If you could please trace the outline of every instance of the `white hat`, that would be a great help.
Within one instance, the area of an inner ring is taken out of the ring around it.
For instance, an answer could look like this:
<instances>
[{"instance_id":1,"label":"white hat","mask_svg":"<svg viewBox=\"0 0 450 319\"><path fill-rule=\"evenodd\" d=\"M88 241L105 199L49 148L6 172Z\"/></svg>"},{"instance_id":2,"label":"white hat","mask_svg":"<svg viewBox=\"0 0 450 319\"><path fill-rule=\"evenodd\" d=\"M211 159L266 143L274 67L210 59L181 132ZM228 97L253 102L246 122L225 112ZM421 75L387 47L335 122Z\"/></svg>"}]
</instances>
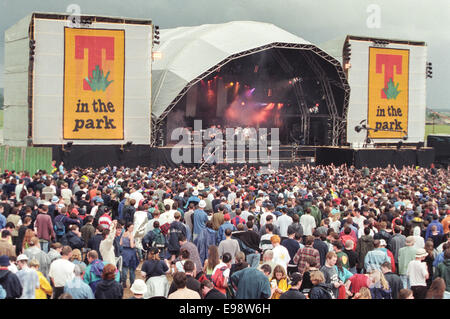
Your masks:
<instances>
[{"instance_id":1,"label":"white hat","mask_svg":"<svg viewBox=\"0 0 450 319\"><path fill-rule=\"evenodd\" d=\"M19 261L25 260L28 261L28 257L24 254L20 254L17 258L16 260Z\"/></svg>"},{"instance_id":2,"label":"white hat","mask_svg":"<svg viewBox=\"0 0 450 319\"><path fill-rule=\"evenodd\" d=\"M142 279L136 279L130 289L134 294L142 295L146 293L147 291L147 287L145 283Z\"/></svg>"},{"instance_id":3,"label":"white hat","mask_svg":"<svg viewBox=\"0 0 450 319\"><path fill-rule=\"evenodd\" d=\"M380 244L378 245L383 246L387 246L386 241L383 239L381 239L379 240Z\"/></svg>"},{"instance_id":4,"label":"white hat","mask_svg":"<svg viewBox=\"0 0 450 319\"><path fill-rule=\"evenodd\" d=\"M205 208L206 206L206 202L203 200L202 199L199 203L199 207L201 208Z\"/></svg>"},{"instance_id":5,"label":"white hat","mask_svg":"<svg viewBox=\"0 0 450 319\"><path fill-rule=\"evenodd\" d=\"M418 258L422 257L426 257L428 254L425 249L421 248L420 248L418 249L417 249L415 257Z\"/></svg>"},{"instance_id":6,"label":"white hat","mask_svg":"<svg viewBox=\"0 0 450 319\"><path fill-rule=\"evenodd\" d=\"M198 190L200 190L201 191L205 189L205 187L203 183L201 181L200 184L199 182L197 186Z\"/></svg>"},{"instance_id":7,"label":"white hat","mask_svg":"<svg viewBox=\"0 0 450 319\"><path fill-rule=\"evenodd\" d=\"M197 196L199 195L199 192L196 190L194 190L192 194L192 195Z\"/></svg>"}]
</instances>

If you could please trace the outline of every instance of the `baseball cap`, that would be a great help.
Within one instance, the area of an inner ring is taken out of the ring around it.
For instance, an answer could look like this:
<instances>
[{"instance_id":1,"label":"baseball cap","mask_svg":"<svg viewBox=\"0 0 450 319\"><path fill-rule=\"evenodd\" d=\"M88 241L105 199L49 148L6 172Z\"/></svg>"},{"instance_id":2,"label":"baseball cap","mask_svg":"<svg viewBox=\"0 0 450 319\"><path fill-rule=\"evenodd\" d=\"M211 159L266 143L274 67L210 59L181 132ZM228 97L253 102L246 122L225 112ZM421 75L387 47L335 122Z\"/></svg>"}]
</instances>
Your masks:
<instances>
[{"instance_id":1,"label":"baseball cap","mask_svg":"<svg viewBox=\"0 0 450 319\"><path fill-rule=\"evenodd\" d=\"M224 220L229 221L231 219L229 214L225 214L224 216Z\"/></svg>"},{"instance_id":2,"label":"baseball cap","mask_svg":"<svg viewBox=\"0 0 450 319\"><path fill-rule=\"evenodd\" d=\"M0 266L9 266L10 264L9 257L6 255L1 255L0 258Z\"/></svg>"}]
</instances>

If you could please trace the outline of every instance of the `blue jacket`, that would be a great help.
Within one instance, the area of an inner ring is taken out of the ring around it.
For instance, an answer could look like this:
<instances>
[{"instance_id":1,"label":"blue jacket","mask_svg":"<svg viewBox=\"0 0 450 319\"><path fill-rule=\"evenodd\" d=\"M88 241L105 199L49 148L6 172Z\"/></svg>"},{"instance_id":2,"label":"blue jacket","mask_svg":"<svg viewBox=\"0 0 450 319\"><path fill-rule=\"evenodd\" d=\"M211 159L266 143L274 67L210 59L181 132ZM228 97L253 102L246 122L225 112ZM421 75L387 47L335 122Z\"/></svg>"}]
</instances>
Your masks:
<instances>
[{"instance_id":1,"label":"blue jacket","mask_svg":"<svg viewBox=\"0 0 450 319\"><path fill-rule=\"evenodd\" d=\"M199 252L200 259L202 264L204 264L204 262L208 257L208 250L209 246L216 246L218 245L217 238L217 232L214 230L210 228L205 228L199 235L197 238L195 243Z\"/></svg>"},{"instance_id":2,"label":"blue jacket","mask_svg":"<svg viewBox=\"0 0 450 319\"><path fill-rule=\"evenodd\" d=\"M443 225L438 221L437 220L433 220L428 226L426 230L425 239L426 240L428 239L431 234L431 230L432 226L436 226L439 233L439 234L443 235L444 233L443 229Z\"/></svg>"},{"instance_id":3,"label":"blue jacket","mask_svg":"<svg viewBox=\"0 0 450 319\"><path fill-rule=\"evenodd\" d=\"M198 235L200 234L202 230L206 228L206 223L208 220L208 216L205 212L205 211L201 209L198 209L194 211L194 229L193 233Z\"/></svg>"},{"instance_id":4,"label":"blue jacket","mask_svg":"<svg viewBox=\"0 0 450 319\"><path fill-rule=\"evenodd\" d=\"M368 272L375 269L381 270L381 265L385 262L390 262L390 258L388 256L386 252L379 248L368 252L365 257L364 263L366 271Z\"/></svg>"},{"instance_id":5,"label":"blue jacket","mask_svg":"<svg viewBox=\"0 0 450 319\"><path fill-rule=\"evenodd\" d=\"M218 238L217 239L217 243L219 243L223 240L224 240L226 236L225 235L225 230L228 229L232 229L230 230L235 231L237 230L235 226L231 223L228 221L227 221L219 227L217 234Z\"/></svg>"}]
</instances>

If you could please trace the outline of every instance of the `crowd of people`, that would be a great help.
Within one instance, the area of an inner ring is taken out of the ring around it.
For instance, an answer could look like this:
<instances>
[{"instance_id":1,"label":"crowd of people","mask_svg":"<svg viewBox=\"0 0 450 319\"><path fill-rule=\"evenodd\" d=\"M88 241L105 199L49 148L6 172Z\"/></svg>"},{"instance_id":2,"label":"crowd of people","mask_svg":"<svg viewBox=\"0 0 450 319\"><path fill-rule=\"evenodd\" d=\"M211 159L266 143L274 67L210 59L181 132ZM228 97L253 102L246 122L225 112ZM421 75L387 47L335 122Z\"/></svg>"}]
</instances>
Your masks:
<instances>
[{"instance_id":1,"label":"crowd of people","mask_svg":"<svg viewBox=\"0 0 450 319\"><path fill-rule=\"evenodd\" d=\"M63 164L55 165L52 172L39 171L32 175L27 172L4 171L0 178L0 299L144 299L153 298L188 299L450 299L450 241L449 236L450 214L450 171L446 169L411 167L361 168L342 166L298 166L271 172L262 172L252 166L230 167L177 168L115 167L65 169Z\"/></svg>"}]
</instances>

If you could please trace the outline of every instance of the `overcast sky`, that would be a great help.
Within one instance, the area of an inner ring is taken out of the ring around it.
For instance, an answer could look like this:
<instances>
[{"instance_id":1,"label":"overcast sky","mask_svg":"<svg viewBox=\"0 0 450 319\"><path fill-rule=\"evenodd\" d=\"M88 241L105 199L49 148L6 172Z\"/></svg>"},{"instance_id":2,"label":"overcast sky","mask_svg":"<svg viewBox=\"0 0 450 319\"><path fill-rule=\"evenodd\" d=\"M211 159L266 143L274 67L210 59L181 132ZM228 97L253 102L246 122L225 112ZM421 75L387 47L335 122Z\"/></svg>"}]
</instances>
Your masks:
<instances>
[{"instance_id":1,"label":"overcast sky","mask_svg":"<svg viewBox=\"0 0 450 319\"><path fill-rule=\"evenodd\" d=\"M4 41L4 31L25 16L35 11L64 13L70 4L80 5L81 13L151 19L163 29L181 26L191 26L210 23L221 23L236 20L251 20L272 23L313 43L318 44L349 34L353 35L372 36L400 39L425 41L428 46L428 60L433 63L433 78L428 80L427 101L428 107L450 109L450 66L449 62L450 42L450 0L434 0L430 1L418 0L94 0L0 0L0 87L3 87ZM368 18L376 17L376 11L366 11L379 9L379 28L370 28L367 23Z\"/></svg>"}]
</instances>

